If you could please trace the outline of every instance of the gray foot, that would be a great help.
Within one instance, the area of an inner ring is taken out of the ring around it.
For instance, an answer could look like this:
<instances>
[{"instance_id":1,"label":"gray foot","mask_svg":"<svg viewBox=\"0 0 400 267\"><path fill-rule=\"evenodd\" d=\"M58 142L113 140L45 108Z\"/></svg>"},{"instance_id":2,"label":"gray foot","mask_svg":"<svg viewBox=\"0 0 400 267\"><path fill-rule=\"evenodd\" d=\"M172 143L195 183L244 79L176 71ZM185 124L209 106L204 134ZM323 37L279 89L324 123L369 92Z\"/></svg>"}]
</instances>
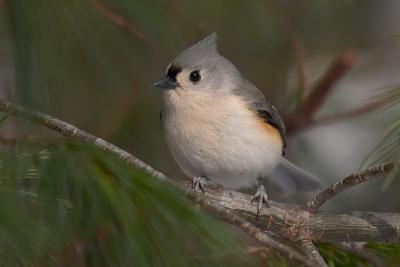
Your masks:
<instances>
[{"instance_id":1,"label":"gray foot","mask_svg":"<svg viewBox=\"0 0 400 267\"><path fill-rule=\"evenodd\" d=\"M204 187L205 187L207 180L205 178L201 177L194 177L192 181L192 188L194 191L201 192L205 193Z\"/></svg>"},{"instance_id":2,"label":"gray foot","mask_svg":"<svg viewBox=\"0 0 400 267\"><path fill-rule=\"evenodd\" d=\"M264 202L266 207L269 207L268 202L268 198L267 194L263 185L260 185L257 190L254 196L251 201L251 204L255 201L257 200L258 201L257 212L257 217L258 217L262 208L263 201Z\"/></svg>"}]
</instances>

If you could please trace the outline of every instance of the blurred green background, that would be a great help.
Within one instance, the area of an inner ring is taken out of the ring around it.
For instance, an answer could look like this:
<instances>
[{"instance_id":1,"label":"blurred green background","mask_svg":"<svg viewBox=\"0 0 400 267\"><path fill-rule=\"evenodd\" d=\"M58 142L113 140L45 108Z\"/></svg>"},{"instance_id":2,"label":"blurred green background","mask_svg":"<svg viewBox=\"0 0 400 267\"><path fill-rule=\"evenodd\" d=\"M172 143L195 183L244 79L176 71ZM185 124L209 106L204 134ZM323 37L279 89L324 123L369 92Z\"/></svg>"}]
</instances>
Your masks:
<instances>
[{"instance_id":1,"label":"blurred green background","mask_svg":"<svg viewBox=\"0 0 400 267\"><path fill-rule=\"evenodd\" d=\"M151 85L162 75L167 64L184 49L214 31L219 34L219 52L232 61L246 78L253 82L284 115L298 113L300 88L305 87L308 94L338 56L349 53L356 58L355 64L335 83L334 88L316 115L315 119L351 111L387 96L393 96L392 105L349 119L301 130L289 136L287 157L303 168L321 177L328 184L358 170L361 166L388 160L400 160L400 77L400 1L342 0L329 1L287 0L241 1L237 0L205 1L63 0L0 0L0 98L31 107L59 118L125 149L156 168L173 177L184 177L165 146L159 120L161 104L160 92ZM139 266L265 266L265 256L272 266L284 266L284 261L270 253L249 259L249 247L260 245L248 237L196 210L173 189L89 146L61 140L58 134L20 119L11 118L1 124L0 135L0 266L55 266L132 266L132 261ZM343 193L322 208L328 210L399 211L398 180L377 179ZM365 262L322 244L319 248L331 266L366 266ZM399 246L394 245L369 244L378 253L388 255L393 266L398 265ZM299 69L303 70L305 83L300 82Z\"/></svg>"},{"instance_id":2,"label":"blurred green background","mask_svg":"<svg viewBox=\"0 0 400 267\"><path fill-rule=\"evenodd\" d=\"M353 109L367 103L378 93L377 89L398 83L400 70L400 50L398 34L400 30L400 1L339 0L335 1L284 1L280 0L258 1L198 1L70 0L44 0L28 1L1 1L0 64L0 95L15 102L27 105L60 118L109 141L127 150L158 169L172 176L183 176L167 150L163 140L159 119L161 101L159 91L151 84L160 77L168 63L185 48L212 32L218 32L220 53L232 61L247 79L251 80L282 113L295 109L299 84L293 46L300 45L304 54L304 65L308 87L312 86L334 58L350 48L357 52L357 63L337 84L317 116L323 116ZM350 120L304 130L288 138L288 158L302 167L322 177L327 184L360 168L362 162L387 133L387 124L400 114L398 106L383 111L368 113ZM395 210L400 208L395 186L400 184L395 181L392 188L384 192L379 189L381 181L375 181L358 187L342 195L327 205L327 209L344 209ZM2 129L2 140L24 139L50 133L40 128L10 120Z\"/></svg>"}]
</instances>

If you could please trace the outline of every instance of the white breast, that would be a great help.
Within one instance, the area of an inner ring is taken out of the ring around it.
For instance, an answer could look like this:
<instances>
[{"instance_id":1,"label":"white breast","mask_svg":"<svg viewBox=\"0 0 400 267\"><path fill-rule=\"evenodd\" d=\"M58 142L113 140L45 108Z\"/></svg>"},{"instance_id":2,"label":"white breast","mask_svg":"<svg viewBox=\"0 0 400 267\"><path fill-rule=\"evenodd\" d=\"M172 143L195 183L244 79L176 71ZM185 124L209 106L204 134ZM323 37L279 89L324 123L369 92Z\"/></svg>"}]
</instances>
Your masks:
<instances>
[{"instance_id":1,"label":"white breast","mask_svg":"<svg viewBox=\"0 0 400 267\"><path fill-rule=\"evenodd\" d=\"M173 156L185 174L191 177L202 176L207 178L226 187L236 189L242 187L248 187L256 183L258 178L268 175L281 159L282 147L275 136L269 134L252 111L248 110L245 103L238 97L233 95L216 96L211 99L207 96L202 96L197 93L194 97L188 92L171 91L163 95L165 104L162 121L165 138Z\"/></svg>"}]
</instances>

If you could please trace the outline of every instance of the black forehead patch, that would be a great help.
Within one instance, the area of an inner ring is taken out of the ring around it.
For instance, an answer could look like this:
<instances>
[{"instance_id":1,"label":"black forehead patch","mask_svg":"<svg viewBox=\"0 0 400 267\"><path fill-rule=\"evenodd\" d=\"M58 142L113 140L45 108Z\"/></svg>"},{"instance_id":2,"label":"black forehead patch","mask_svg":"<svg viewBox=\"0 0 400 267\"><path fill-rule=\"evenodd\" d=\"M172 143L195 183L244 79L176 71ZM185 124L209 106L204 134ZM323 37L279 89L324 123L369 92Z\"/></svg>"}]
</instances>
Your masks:
<instances>
[{"instance_id":1,"label":"black forehead patch","mask_svg":"<svg viewBox=\"0 0 400 267\"><path fill-rule=\"evenodd\" d=\"M181 72L182 70L183 69L179 67L174 65L171 65L168 69L166 75L168 77L174 81L176 81L176 78L177 74Z\"/></svg>"}]
</instances>

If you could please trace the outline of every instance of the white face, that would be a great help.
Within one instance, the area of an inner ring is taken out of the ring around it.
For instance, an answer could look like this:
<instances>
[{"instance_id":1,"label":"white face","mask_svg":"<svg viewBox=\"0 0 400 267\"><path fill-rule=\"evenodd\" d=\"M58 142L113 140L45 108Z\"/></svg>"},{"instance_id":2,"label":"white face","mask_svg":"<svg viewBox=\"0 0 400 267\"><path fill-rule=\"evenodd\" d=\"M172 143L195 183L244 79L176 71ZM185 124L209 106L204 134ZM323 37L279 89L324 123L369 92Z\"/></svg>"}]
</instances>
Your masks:
<instances>
[{"instance_id":1,"label":"white face","mask_svg":"<svg viewBox=\"0 0 400 267\"><path fill-rule=\"evenodd\" d=\"M206 85L205 81L207 80L207 75L206 71L198 70L183 69L182 71L177 74L176 79L180 86L179 87L184 90L195 90L197 91L206 89Z\"/></svg>"}]
</instances>

